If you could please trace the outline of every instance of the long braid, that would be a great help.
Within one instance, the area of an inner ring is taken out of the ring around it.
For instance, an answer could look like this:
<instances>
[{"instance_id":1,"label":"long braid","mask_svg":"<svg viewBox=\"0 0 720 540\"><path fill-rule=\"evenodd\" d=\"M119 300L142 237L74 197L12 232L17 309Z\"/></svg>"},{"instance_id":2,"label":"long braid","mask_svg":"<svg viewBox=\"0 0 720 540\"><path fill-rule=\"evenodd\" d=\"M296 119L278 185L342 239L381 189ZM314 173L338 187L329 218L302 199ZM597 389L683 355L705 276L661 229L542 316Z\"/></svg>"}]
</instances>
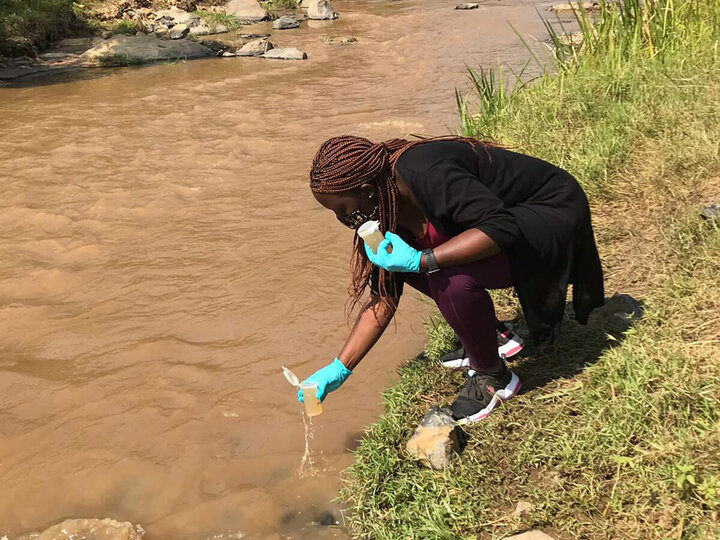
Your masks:
<instances>
[{"instance_id":1,"label":"long braid","mask_svg":"<svg viewBox=\"0 0 720 540\"><path fill-rule=\"evenodd\" d=\"M397 162L404 152L420 144L431 141L446 140L466 142L474 147L481 146L486 147L487 143L464 137L440 137L420 140L411 142L404 139L393 139L375 144L365 138L347 135L329 139L323 143L314 158L310 175L310 187L314 193L337 194L357 189L365 183L375 184L378 193L379 219L382 232L397 232L397 216L398 194L395 173ZM351 261L352 282L349 287L349 308L350 312L358 304L371 279L373 266L366 256L362 239L356 234L354 240L354 252ZM390 278L390 273L379 267L378 291L383 302L389 304L388 298L398 295L396 290L388 290L388 284L394 283Z\"/></svg>"}]
</instances>

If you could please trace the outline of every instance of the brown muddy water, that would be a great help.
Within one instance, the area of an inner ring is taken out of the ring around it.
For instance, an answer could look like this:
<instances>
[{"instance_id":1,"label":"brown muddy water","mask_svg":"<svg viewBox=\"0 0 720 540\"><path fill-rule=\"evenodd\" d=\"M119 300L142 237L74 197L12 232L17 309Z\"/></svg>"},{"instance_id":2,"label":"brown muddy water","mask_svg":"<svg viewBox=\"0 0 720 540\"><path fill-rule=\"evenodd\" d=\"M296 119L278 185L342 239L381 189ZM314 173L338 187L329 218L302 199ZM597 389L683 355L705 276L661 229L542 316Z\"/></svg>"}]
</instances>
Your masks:
<instances>
[{"instance_id":1,"label":"brown muddy water","mask_svg":"<svg viewBox=\"0 0 720 540\"><path fill-rule=\"evenodd\" d=\"M341 509L333 499L363 428L381 413L380 391L393 380L398 362L422 350L426 307L412 291L405 295L397 320L343 388L325 401L325 413L314 420L315 475L298 478L305 443L301 407L279 369L283 363L303 377L332 360L349 332L343 313L352 233L316 204L308 188L307 172L317 146L327 137L350 132L376 139L417 134L443 134L458 127L453 88L467 88L464 63L492 65L500 59L518 66L527 55L508 22L525 35L544 36L536 10L549 4L528 1L490 0L474 11L454 11L454 3L435 0L334 2L342 18L332 22L306 22L301 29L274 33L275 46L299 46L310 54L307 62L217 59L116 70L96 70L0 88L0 157L3 194L0 204L0 537L38 530L69 517L109 517L143 524L147 539L346 538L342 529L316 525L327 511L341 520ZM360 41L345 47L329 47L321 37L355 35ZM262 31L270 25L255 25L242 31Z\"/></svg>"}]
</instances>

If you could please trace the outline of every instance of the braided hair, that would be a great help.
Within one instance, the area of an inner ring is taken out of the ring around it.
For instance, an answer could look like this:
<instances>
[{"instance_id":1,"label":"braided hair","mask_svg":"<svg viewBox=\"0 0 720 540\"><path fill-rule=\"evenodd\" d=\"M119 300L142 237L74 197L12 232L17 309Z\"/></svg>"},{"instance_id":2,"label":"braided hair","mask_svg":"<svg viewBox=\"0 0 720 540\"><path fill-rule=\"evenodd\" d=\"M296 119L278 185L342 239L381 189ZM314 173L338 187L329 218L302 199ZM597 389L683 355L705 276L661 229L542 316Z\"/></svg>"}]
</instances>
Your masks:
<instances>
[{"instance_id":1,"label":"braided hair","mask_svg":"<svg viewBox=\"0 0 720 540\"><path fill-rule=\"evenodd\" d=\"M461 137L440 137L410 141L403 139L392 139L376 144L365 138L347 135L331 138L323 143L314 157L310 177L310 186L313 193L330 194L337 194L355 190L367 182L377 188L380 228L383 233L390 231L397 234L397 214L398 194L395 171L399 159L404 152L417 145L432 141L449 140L464 142L474 147L488 145L478 140ZM355 234L353 255L351 261L352 282L349 287L349 308L350 312L358 304L371 279L373 267L365 252L362 239ZM382 302L389 305L389 298L396 296L395 281L391 279L391 273L379 267L378 291Z\"/></svg>"}]
</instances>

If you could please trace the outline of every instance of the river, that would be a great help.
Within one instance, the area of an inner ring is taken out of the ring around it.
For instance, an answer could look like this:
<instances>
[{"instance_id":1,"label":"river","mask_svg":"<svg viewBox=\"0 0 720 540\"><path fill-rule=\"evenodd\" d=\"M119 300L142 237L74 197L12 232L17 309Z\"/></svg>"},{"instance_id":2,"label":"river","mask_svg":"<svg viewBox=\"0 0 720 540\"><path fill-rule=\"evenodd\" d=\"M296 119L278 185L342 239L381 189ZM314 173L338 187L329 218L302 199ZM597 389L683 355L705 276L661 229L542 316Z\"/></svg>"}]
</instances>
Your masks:
<instances>
[{"instance_id":1,"label":"river","mask_svg":"<svg viewBox=\"0 0 720 540\"><path fill-rule=\"evenodd\" d=\"M69 517L108 517L143 524L147 540L258 538L344 538L343 529L315 525L327 511L340 520L342 511L334 497L362 429L381 413L380 391L394 379L396 365L423 348L426 304L408 290L396 321L341 390L327 398L324 414L313 421L316 475L299 479L298 471L305 446L301 407L280 372L282 363L304 377L333 359L349 331L344 313L352 233L315 202L308 188L308 169L317 147L328 137L350 132L376 140L412 134L441 134L460 129L453 89L467 87L464 65L495 65L499 59L518 66L528 55L509 23L524 35L544 36L537 10L549 5L528 0L487 0L475 11L455 11L453 3L436 0L333 1L340 20L305 22L300 29L274 33L275 46L298 46L309 53L308 62L231 58L67 74L0 88L0 157L3 194L0 211L0 537L40 529ZM322 37L357 36L358 43L330 47ZM270 29L266 23L244 28L242 32Z\"/></svg>"}]
</instances>

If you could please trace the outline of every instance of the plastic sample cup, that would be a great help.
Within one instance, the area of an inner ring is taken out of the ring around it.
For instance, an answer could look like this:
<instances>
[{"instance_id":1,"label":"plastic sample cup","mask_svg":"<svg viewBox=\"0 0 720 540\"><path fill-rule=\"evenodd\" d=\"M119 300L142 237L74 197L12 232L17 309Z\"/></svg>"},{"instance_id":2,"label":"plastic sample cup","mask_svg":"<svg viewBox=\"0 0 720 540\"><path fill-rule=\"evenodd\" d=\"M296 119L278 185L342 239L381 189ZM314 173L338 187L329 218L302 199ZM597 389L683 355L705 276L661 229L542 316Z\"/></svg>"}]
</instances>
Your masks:
<instances>
[{"instance_id":1,"label":"plastic sample cup","mask_svg":"<svg viewBox=\"0 0 720 540\"><path fill-rule=\"evenodd\" d=\"M299 385L303 392L303 397L305 406L305 410L308 417L316 416L322 414L323 410L321 401L317 398L317 393L318 387L317 383L309 382L310 383L304 382Z\"/></svg>"},{"instance_id":2,"label":"plastic sample cup","mask_svg":"<svg viewBox=\"0 0 720 540\"><path fill-rule=\"evenodd\" d=\"M371 249L375 253L377 253L380 243L386 239L380 229L380 225L379 221L373 220L365 223L358 228L357 233Z\"/></svg>"}]
</instances>

